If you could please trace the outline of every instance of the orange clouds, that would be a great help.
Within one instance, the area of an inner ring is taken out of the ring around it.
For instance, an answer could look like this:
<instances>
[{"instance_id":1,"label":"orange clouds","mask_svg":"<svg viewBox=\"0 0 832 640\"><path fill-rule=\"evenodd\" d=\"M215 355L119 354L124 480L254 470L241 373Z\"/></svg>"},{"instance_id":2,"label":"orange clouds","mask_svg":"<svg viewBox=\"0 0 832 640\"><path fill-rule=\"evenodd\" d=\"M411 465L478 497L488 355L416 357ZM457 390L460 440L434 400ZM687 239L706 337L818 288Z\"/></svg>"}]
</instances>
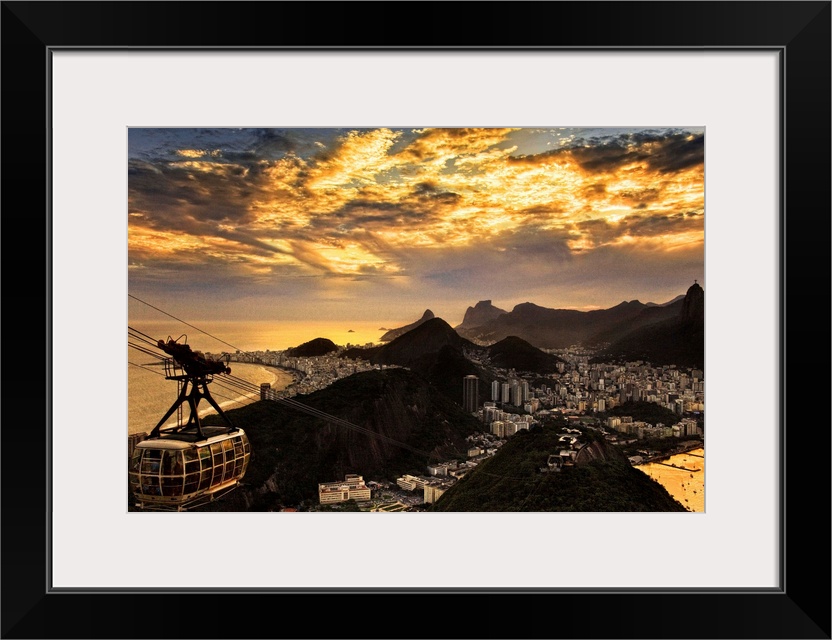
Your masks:
<instances>
[{"instance_id":1,"label":"orange clouds","mask_svg":"<svg viewBox=\"0 0 832 640\"><path fill-rule=\"evenodd\" d=\"M335 140L323 135L309 145L315 151L301 155L290 149L279 157L259 157L255 151L231 160L220 149L176 148L174 161L135 163L131 179L129 243L131 255L150 263L154 258L198 260L199 253L264 272L291 267L298 273L344 275L367 274L409 274L410 254L429 248L497 246L520 228L584 254L600 247L626 247L646 252L662 252L704 243L704 159L701 135L641 133L588 142L577 139L554 151L522 156L512 128L395 130L381 129L348 131Z\"/></svg>"}]
</instances>

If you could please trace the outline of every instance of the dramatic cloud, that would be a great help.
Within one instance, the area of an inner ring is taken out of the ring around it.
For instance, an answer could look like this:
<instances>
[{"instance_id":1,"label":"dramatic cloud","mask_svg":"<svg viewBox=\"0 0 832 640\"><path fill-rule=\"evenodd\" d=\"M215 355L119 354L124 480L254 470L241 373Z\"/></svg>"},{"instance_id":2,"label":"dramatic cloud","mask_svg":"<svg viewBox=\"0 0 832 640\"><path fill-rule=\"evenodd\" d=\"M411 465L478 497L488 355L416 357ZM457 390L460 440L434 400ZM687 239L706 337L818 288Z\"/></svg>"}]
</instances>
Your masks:
<instances>
[{"instance_id":1,"label":"dramatic cloud","mask_svg":"<svg viewBox=\"0 0 832 640\"><path fill-rule=\"evenodd\" d=\"M478 299L531 300L545 306L592 307L640 296L662 301L684 291L691 280L704 276L704 133L700 130L605 130L458 128L432 129L379 129L131 129L128 167L129 279L130 289L178 295L197 304L206 290L215 291L220 309L238 299L274 300L293 295L303 300L328 299L373 306L409 301L422 310L442 299L463 309Z\"/></svg>"}]
</instances>

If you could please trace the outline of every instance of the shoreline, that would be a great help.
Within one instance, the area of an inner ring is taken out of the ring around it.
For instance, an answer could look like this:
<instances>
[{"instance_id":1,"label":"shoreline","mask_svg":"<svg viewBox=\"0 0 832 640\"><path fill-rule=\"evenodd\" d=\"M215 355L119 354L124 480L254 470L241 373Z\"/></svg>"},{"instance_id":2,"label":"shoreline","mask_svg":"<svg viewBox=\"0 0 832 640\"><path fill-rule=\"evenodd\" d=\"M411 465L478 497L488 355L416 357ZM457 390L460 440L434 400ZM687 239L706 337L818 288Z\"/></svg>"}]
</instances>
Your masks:
<instances>
[{"instance_id":1,"label":"shoreline","mask_svg":"<svg viewBox=\"0 0 832 640\"><path fill-rule=\"evenodd\" d=\"M259 363L245 363L233 362L228 364L230 365L234 364L238 365L242 364L252 366L259 366L268 371L273 370L278 373L276 374L271 374L275 376L275 380L270 382L272 390L280 390L285 389L300 381L305 377L305 373L299 370L275 365ZM275 383L280 380L278 374L283 374L292 380L279 389ZM231 365L232 375L234 375L234 367Z\"/></svg>"},{"instance_id":2,"label":"shoreline","mask_svg":"<svg viewBox=\"0 0 832 640\"><path fill-rule=\"evenodd\" d=\"M659 462L651 462L635 466L638 469L661 484L673 497L690 511L701 513L705 511L705 470L704 447L700 447L670 456L667 460L675 459L686 468ZM700 452L703 457L697 457Z\"/></svg>"},{"instance_id":3,"label":"shoreline","mask_svg":"<svg viewBox=\"0 0 832 640\"><path fill-rule=\"evenodd\" d=\"M231 389L230 386L211 385L212 394L217 403L223 411L228 411L260 400L259 384L268 381L272 389L280 390L288 388L298 382L300 372L294 372L281 367L257 363L230 362L231 376L241 377L252 390L243 392L239 389ZM170 394L169 399L160 401L153 400L150 406L139 406L137 415L144 416L141 427L128 416L128 435L144 433L148 434L171 405L176 396ZM200 403L198 414L200 418L216 412L206 400ZM175 412L164 424L163 428L174 426L177 420ZM130 409L130 395L133 391L138 394L142 393L140 389L132 390L128 389L128 413ZM186 403L182 407L184 420L190 414ZM263 371L268 377L258 374L257 368ZM222 383L222 376L216 376L216 381ZM150 390L155 398L156 392L155 387ZM150 408L155 405L156 409Z\"/></svg>"}]
</instances>

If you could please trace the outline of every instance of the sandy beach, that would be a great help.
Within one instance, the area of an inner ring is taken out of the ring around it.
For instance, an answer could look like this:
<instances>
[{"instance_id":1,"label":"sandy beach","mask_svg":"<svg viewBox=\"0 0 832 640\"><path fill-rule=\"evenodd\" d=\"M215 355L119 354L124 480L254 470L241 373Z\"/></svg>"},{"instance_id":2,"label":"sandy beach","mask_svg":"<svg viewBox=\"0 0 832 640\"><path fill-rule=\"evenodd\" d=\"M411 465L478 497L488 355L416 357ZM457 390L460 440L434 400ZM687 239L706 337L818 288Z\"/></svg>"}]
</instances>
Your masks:
<instances>
[{"instance_id":1,"label":"sandy beach","mask_svg":"<svg viewBox=\"0 0 832 640\"><path fill-rule=\"evenodd\" d=\"M647 463L636 467L665 486L669 493L689 510L693 512L705 512L704 464L704 448L699 448L686 453L678 454L660 462ZM673 468L666 465L672 465L682 468Z\"/></svg>"},{"instance_id":2,"label":"sandy beach","mask_svg":"<svg viewBox=\"0 0 832 640\"><path fill-rule=\"evenodd\" d=\"M129 375L128 410L128 433L149 432L163 416L176 398L177 389L176 382L167 380L161 375L161 370L150 370L131 366L128 371ZM240 407L259 398L259 385L265 382L270 383L272 389L284 389L295 380L293 373L284 369L259 364L230 362L232 376L251 389L244 393L240 385L232 385L221 376L216 376L210 387L212 396L223 410L229 410ZM203 416L215 412L206 400L199 404L199 415ZM166 422L166 426L173 426L177 420L175 414ZM185 407L184 416L188 416L188 411Z\"/></svg>"}]
</instances>

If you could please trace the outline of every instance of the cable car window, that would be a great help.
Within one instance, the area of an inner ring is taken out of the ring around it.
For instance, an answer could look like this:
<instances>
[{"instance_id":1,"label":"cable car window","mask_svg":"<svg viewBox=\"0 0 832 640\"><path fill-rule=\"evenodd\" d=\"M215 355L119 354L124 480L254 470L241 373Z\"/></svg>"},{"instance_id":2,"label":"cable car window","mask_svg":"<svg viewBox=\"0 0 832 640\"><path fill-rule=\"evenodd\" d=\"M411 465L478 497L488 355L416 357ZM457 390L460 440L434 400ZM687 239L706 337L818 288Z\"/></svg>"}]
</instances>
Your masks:
<instances>
[{"instance_id":1,"label":"cable car window","mask_svg":"<svg viewBox=\"0 0 832 640\"><path fill-rule=\"evenodd\" d=\"M199 490L204 490L210 487L212 475L212 473L210 469L201 472L199 486Z\"/></svg>"},{"instance_id":2,"label":"cable car window","mask_svg":"<svg viewBox=\"0 0 832 640\"><path fill-rule=\"evenodd\" d=\"M200 459L210 459L211 457L211 452L208 446L203 446L198 449Z\"/></svg>"},{"instance_id":3,"label":"cable car window","mask_svg":"<svg viewBox=\"0 0 832 640\"><path fill-rule=\"evenodd\" d=\"M199 455L196 449L187 449L183 451L186 473L198 472L200 468Z\"/></svg>"},{"instance_id":4,"label":"cable car window","mask_svg":"<svg viewBox=\"0 0 832 640\"><path fill-rule=\"evenodd\" d=\"M198 487L200 475L199 473L191 473L186 476L185 481L184 493L187 494L192 493L196 491Z\"/></svg>"},{"instance_id":5,"label":"cable car window","mask_svg":"<svg viewBox=\"0 0 832 640\"><path fill-rule=\"evenodd\" d=\"M182 483L183 479L180 477L167 477L162 479L162 494L166 496L177 496L182 495Z\"/></svg>"},{"instance_id":6,"label":"cable car window","mask_svg":"<svg viewBox=\"0 0 832 640\"><path fill-rule=\"evenodd\" d=\"M142 474L158 474L160 469L160 459L151 459L146 455L142 458L141 469ZM147 451L146 453L151 453L151 451Z\"/></svg>"},{"instance_id":7,"label":"cable car window","mask_svg":"<svg viewBox=\"0 0 832 640\"><path fill-rule=\"evenodd\" d=\"M211 450L213 454L213 463L214 467L222 465L223 461L222 447L220 443L211 443Z\"/></svg>"},{"instance_id":8,"label":"cable car window","mask_svg":"<svg viewBox=\"0 0 832 640\"><path fill-rule=\"evenodd\" d=\"M158 483L159 479L157 477L149 476L144 476L142 479L142 493L146 495L161 495L161 491Z\"/></svg>"},{"instance_id":9,"label":"cable car window","mask_svg":"<svg viewBox=\"0 0 832 640\"><path fill-rule=\"evenodd\" d=\"M162 475L181 475L183 472L183 465L181 459L181 452L177 451L166 451L162 461Z\"/></svg>"},{"instance_id":10,"label":"cable car window","mask_svg":"<svg viewBox=\"0 0 832 640\"><path fill-rule=\"evenodd\" d=\"M142 455L143 449L134 449L131 458L131 467L130 467L132 471L139 471Z\"/></svg>"},{"instance_id":11,"label":"cable car window","mask_svg":"<svg viewBox=\"0 0 832 640\"><path fill-rule=\"evenodd\" d=\"M224 481L230 480L233 476L234 470L234 464L233 460L225 464Z\"/></svg>"}]
</instances>

